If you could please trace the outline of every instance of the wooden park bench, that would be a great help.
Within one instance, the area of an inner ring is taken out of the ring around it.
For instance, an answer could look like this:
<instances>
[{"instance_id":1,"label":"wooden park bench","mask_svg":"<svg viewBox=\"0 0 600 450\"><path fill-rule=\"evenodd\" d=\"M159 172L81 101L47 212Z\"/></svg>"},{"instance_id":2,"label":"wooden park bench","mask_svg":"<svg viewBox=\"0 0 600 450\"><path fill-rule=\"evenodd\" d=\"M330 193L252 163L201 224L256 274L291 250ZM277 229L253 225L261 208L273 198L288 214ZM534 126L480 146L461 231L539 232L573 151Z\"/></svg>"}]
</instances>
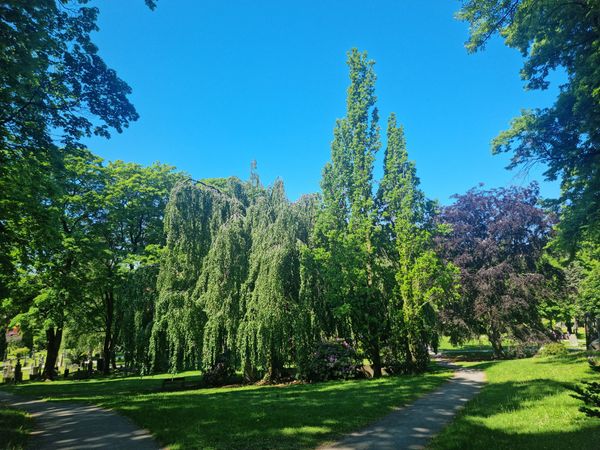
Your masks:
<instances>
[{"instance_id":1,"label":"wooden park bench","mask_svg":"<svg viewBox=\"0 0 600 450\"><path fill-rule=\"evenodd\" d=\"M185 389L186 387L186 381L185 377L176 377L169 379L165 379L163 380L161 390L166 391L168 391L180 389Z\"/></svg>"}]
</instances>

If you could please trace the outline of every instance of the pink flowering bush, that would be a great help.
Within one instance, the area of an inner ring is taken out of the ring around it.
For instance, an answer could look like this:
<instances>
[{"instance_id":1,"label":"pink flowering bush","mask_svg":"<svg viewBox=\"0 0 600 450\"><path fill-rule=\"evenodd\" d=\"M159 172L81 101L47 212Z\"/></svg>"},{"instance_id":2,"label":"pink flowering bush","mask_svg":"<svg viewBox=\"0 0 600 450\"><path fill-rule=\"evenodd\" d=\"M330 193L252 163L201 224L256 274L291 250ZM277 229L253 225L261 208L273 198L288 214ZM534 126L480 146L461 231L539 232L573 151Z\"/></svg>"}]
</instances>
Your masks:
<instances>
[{"instance_id":1,"label":"pink flowering bush","mask_svg":"<svg viewBox=\"0 0 600 450\"><path fill-rule=\"evenodd\" d=\"M337 379L349 379L356 378L360 372L361 360L356 351L350 344L343 340L339 339L320 342L317 346L314 351L310 354L302 377L306 380L311 382L332 380Z\"/></svg>"}]
</instances>

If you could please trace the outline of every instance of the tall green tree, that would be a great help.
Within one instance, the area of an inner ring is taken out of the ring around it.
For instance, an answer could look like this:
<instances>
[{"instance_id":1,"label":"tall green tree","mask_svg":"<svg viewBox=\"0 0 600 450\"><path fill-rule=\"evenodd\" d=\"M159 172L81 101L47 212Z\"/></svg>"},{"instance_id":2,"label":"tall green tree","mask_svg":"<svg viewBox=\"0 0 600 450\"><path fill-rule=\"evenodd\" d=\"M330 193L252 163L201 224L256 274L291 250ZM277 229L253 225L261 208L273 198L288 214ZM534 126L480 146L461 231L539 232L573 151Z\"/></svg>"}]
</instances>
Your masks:
<instances>
[{"instance_id":1,"label":"tall green tree","mask_svg":"<svg viewBox=\"0 0 600 450\"><path fill-rule=\"evenodd\" d=\"M120 333L127 324L123 323L125 311L135 302L135 298L128 298L126 294L133 291L124 287L125 283L140 282L147 283L145 288L154 289L155 281L147 278L153 271L149 271L143 276L132 276L132 272L143 269L143 264L149 261L146 252L147 246L153 252L155 246L164 246L164 231L163 216L171 189L182 176L173 172L173 167L157 163L144 167L138 164L116 161L108 164L105 168L106 184L104 190L100 193L102 200L102 214L96 227L97 238L102 248L94 268L97 297L95 317L101 317L104 337L103 352L104 365L103 370L108 374L111 360L114 366L115 348L120 339ZM152 266L155 260L150 258Z\"/></svg>"},{"instance_id":2,"label":"tall green tree","mask_svg":"<svg viewBox=\"0 0 600 450\"><path fill-rule=\"evenodd\" d=\"M426 199L420 188L414 162L409 161L403 129L398 127L395 114L390 115L387 130L387 145L384 158L384 174L379 187L378 198L387 244L387 254L391 256L391 266L395 273L396 285L389 293L390 344L392 355L404 365L405 370L424 371L428 362L428 344L436 348L439 330L437 317L440 306L457 296L457 269L453 266L442 263L433 250L433 215L435 205Z\"/></svg>"},{"instance_id":3,"label":"tall green tree","mask_svg":"<svg viewBox=\"0 0 600 450\"><path fill-rule=\"evenodd\" d=\"M201 274L197 282L195 295L207 317L203 332L203 364L208 368L213 367L220 359L227 358L228 367L235 367L240 361L237 343L237 334L244 312L243 294L244 284L248 276L248 262L251 242L249 232L241 215L234 215L219 230L204 262Z\"/></svg>"},{"instance_id":4,"label":"tall green tree","mask_svg":"<svg viewBox=\"0 0 600 450\"><path fill-rule=\"evenodd\" d=\"M105 181L101 159L86 151L79 151L74 155L66 155L64 169L54 174L57 178L55 185L58 189L53 195L45 200L44 208L39 209L40 215L31 219L40 221L39 226L43 226L44 234L38 233L35 227L27 227L30 239L27 244L20 247L22 276L33 277L38 286L37 294L28 305L28 309L14 319L15 324L23 321L45 331L47 353L43 376L52 379L64 330L73 313L84 303L87 293L82 287L88 286L91 281L88 269L90 262L97 256L100 249L93 230L101 214L102 199L101 194Z\"/></svg>"},{"instance_id":5,"label":"tall green tree","mask_svg":"<svg viewBox=\"0 0 600 450\"><path fill-rule=\"evenodd\" d=\"M17 256L30 252L22 249L36 242L41 243L37 251L43 255L46 243L55 241L47 235L52 226L45 226L46 218L54 214L49 205L69 187L60 185L68 159L77 156L77 149L82 149L81 139L95 135L109 137L112 130L120 132L139 117L128 98L131 90L101 58L92 39L93 32L97 30L98 9L81 0L10 0L0 3L0 272L0 298L7 299L11 296L9 285L13 285L23 263Z\"/></svg>"},{"instance_id":6,"label":"tall green tree","mask_svg":"<svg viewBox=\"0 0 600 450\"><path fill-rule=\"evenodd\" d=\"M381 376L381 349L384 332L384 304L378 279L376 239L377 215L373 193L373 167L376 152L380 149L378 114L376 106L374 62L369 60L366 53L353 49L348 54L350 85L347 92L346 117L337 121L334 131L334 139L331 146L331 160L324 168L321 184L323 195L323 208L318 217L313 238L315 260L325 266L324 294L327 298L328 308L332 310L336 320L322 319L334 323L329 333L357 339L361 344L374 365L375 376Z\"/></svg>"},{"instance_id":7,"label":"tall green tree","mask_svg":"<svg viewBox=\"0 0 600 450\"><path fill-rule=\"evenodd\" d=\"M299 318L300 258L298 243L298 219L285 195L283 183L277 180L257 202L248 209L246 225L250 233L251 245L248 262L248 275L243 286L244 315L239 325L238 342L244 372L251 377L257 368L265 371L265 379L270 381L278 379L285 364L293 361L294 335L296 331L295 324Z\"/></svg>"}]
</instances>

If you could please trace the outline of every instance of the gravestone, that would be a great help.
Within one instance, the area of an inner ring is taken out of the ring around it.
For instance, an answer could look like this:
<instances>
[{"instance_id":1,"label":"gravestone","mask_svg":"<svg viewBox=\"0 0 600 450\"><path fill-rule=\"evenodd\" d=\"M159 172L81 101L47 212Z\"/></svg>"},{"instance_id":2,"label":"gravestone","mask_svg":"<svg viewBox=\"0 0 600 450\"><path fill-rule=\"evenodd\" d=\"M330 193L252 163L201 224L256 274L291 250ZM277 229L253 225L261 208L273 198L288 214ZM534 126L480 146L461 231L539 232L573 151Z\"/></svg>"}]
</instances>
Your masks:
<instances>
[{"instance_id":1,"label":"gravestone","mask_svg":"<svg viewBox=\"0 0 600 450\"><path fill-rule=\"evenodd\" d=\"M576 335L575 334L571 334L569 337L569 342L572 347L578 347L578 340Z\"/></svg>"}]
</instances>

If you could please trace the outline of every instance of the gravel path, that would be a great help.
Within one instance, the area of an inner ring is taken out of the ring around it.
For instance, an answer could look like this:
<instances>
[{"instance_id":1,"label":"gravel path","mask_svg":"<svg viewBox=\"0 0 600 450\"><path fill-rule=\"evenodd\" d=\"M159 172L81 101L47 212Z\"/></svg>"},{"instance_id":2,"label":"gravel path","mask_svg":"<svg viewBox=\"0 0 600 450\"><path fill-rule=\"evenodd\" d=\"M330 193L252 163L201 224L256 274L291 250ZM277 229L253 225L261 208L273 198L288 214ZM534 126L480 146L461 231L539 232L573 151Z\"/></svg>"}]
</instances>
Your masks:
<instances>
[{"instance_id":1,"label":"gravel path","mask_svg":"<svg viewBox=\"0 0 600 450\"><path fill-rule=\"evenodd\" d=\"M363 430L349 435L338 442L325 446L319 447L319 450L381 450L424 449L432 438L441 431L444 426L450 422L461 407L476 395L485 382L485 372L467 369L441 362L443 364L456 370L453 378L435 391L420 398L413 403L397 410Z\"/></svg>"},{"instance_id":2,"label":"gravel path","mask_svg":"<svg viewBox=\"0 0 600 450\"><path fill-rule=\"evenodd\" d=\"M0 391L0 400L4 401L14 407L28 412L34 419L34 430L29 442L29 448L38 450L94 449L128 449L155 450L160 448L148 431L139 428L128 419L114 412L94 406L78 403L56 402L47 402L42 400L26 398Z\"/></svg>"}]
</instances>

